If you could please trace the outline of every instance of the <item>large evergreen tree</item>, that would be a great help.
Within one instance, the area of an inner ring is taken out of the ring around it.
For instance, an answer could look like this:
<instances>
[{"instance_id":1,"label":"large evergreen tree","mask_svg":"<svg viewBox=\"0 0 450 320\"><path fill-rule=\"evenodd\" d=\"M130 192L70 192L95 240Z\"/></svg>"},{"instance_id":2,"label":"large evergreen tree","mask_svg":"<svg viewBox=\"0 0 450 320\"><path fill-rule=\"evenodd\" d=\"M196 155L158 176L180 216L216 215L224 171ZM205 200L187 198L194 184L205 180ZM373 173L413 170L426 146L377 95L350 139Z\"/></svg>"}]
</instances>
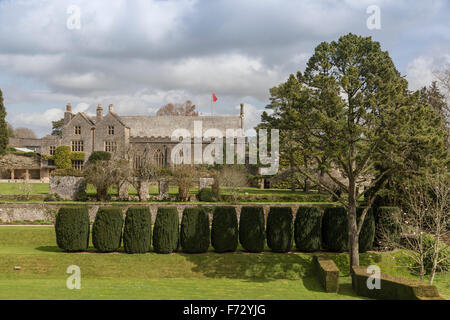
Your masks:
<instances>
[{"instance_id":1,"label":"large evergreen tree","mask_svg":"<svg viewBox=\"0 0 450 320\"><path fill-rule=\"evenodd\" d=\"M4 155L6 152L7 146L9 141L8 134L8 127L6 121L6 110L5 110L2 91L0 89L0 155Z\"/></svg>"},{"instance_id":2,"label":"large evergreen tree","mask_svg":"<svg viewBox=\"0 0 450 320\"><path fill-rule=\"evenodd\" d=\"M319 184L336 198L346 208L348 216L348 240L351 265L359 265L359 247L358 240L368 208L372 205L379 190L384 187L393 172L398 172L411 168L410 163L414 162L416 166L425 167L435 164L446 157L440 121L430 106L421 104L419 92L411 93L408 89L408 83L397 71L388 53L382 50L380 44L364 37L349 34L331 43L321 43L315 50L307 65L305 72L290 77L287 84L290 88L277 101L292 101L292 103L281 103L269 120L267 113L263 117L266 123L283 126L288 122L294 129L296 142L305 154L309 154L325 176L337 186L340 192L312 174L303 166L297 166L298 172ZM356 209L358 201L362 199L363 195L368 207L357 217ZM271 91L272 97L280 92Z\"/></svg>"}]
</instances>

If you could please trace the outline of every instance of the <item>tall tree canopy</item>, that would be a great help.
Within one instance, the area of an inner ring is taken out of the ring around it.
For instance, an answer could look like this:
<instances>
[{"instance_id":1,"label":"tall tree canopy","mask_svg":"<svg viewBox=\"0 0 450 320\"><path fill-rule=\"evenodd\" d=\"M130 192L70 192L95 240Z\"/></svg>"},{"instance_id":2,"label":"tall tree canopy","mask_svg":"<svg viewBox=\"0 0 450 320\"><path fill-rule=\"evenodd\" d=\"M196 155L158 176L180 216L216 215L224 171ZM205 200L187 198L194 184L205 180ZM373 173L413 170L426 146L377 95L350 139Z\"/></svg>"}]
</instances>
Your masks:
<instances>
[{"instance_id":1,"label":"tall tree canopy","mask_svg":"<svg viewBox=\"0 0 450 320\"><path fill-rule=\"evenodd\" d=\"M276 103L269 106L274 112L270 115L265 113L262 120L265 124L278 126L282 129L290 126L297 146L303 153L311 156L324 175L333 182L348 197L341 197L341 194L310 173L304 166L297 166L298 172L319 184L338 199L347 208L349 225L349 249L351 265L359 265L359 253L358 238L368 209L372 204L378 191L386 184L392 172L409 169L411 162L420 167L427 167L447 157L444 146L444 136L439 128L441 119L436 116L431 106L420 104L420 92L410 93L406 80L400 76L387 52L382 51L380 44L371 39L352 34L348 34L330 43L324 42L318 45L308 62L305 72L290 77L286 84L287 92L282 92L278 89L273 89L271 93ZM367 207L358 219L356 212L357 203L365 195Z\"/></svg>"},{"instance_id":2,"label":"tall tree canopy","mask_svg":"<svg viewBox=\"0 0 450 320\"><path fill-rule=\"evenodd\" d=\"M7 146L9 141L8 134L8 127L6 121L6 111L4 105L3 94L1 90L0 91L0 155L4 155L6 152Z\"/></svg>"},{"instance_id":3,"label":"tall tree canopy","mask_svg":"<svg viewBox=\"0 0 450 320\"><path fill-rule=\"evenodd\" d=\"M36 135L31 129L27 128L19 127L21 128L16 128L14 131L14 135L16 138L20 138L29 139L27 138L35 139L36 137Z\"/></svg>"}]
</instances>

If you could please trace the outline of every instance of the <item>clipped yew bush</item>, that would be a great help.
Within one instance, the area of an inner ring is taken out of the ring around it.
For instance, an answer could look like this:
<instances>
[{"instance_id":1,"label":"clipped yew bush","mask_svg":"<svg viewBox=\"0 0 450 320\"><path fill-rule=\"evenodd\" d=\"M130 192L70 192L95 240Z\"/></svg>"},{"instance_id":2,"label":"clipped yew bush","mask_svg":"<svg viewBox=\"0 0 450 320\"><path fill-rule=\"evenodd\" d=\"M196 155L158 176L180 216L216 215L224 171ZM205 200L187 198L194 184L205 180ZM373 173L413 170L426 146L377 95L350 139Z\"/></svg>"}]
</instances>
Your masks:
<instances>
[{"instance_id":1,"label":"clipped yew bush","mask_svg":"<svg viewBox=\"0 0 450 320\"><path fill-rule=\"evenodd\" d=\"M90 224L88 208L84 206L78 206L76 207L64 207L60 208L56 216L55 229L57 243L58 247L65 251L71 252L86 251L89 245L89 236Z\"/></svg>"},{"instance_id":2,"label":"clipped yew bush","mask_svg":"<svg viewBox=\"0 0 450 320\"><path fill-rule=\"evenodd\" d=\"M179 221L178 212L176 207L167 207L165 208L158 208L156 219L153 232L153 247L155 252L165 254L171 253L177 250L179 242Z\"/></svg>"},{"instance_id":3,"label":"clipped yew bush","mask_svg":"<svg viewBox=\"0 0 450 320\"><path fill-rule=\"evenodd\" d=\"M103 207L98 210L92 229L92 238L93 244L96 249L101 252L112 252L116 251L120 248L122 239L123 219L123 213L121 209L117 207Z\"/></svg>"},{"instance_id":4,"label":"clipped yew bush","mask_svg":"<svg viewBox=\"0 0 450 320\"><path fill-rule=\"evenodd\" d=\"M244 206L241 210L239 225L239 239L242 246L247 251L256 253L264 251L265 239L265 229L264 212L262 207L256 207Z\"/></svg>"},{"instance_id":5,"label":"clipped yew bush","mask_svg":"<svg viewBox=\"0 0 450 320\"><path fill-rule=\"evenodd\" d=\"M359 236L359 253L363 253L373 248L375 236L375 221L372 208L370 208L367 213ZM359 219L364 209L365 208L357 208L357 214L358 222L359 224Z\"/></svg>"},{"instance_id":6,"label":"clipped yew bush","mask_svg":"<svg viewBox=\"0 0 450 320\"><path fill-rule=\"evenodd\" d=\"M325 208L324 214L322 220L322 246L327 250L333 252L343 252L348 250L348 225L347 210L342 207Z\"/></svg>"},{"instance_id":7,"label":"clipped yew bush","mask_svg":"<svg viewBox=\"0 0 450 320\"><path fill-rule=\"evenodd\" d=\"M202 253L207 252L210 244L210 231L209 214L199 207L195 207L189 208L190 207L184 209L181 225L180 240L181 247L183 252L190 253Z\"/></svg>"},{"instance_id":8,"label":"clipped yew bush","mask_svg":"<svg viewBox=\"0 0 450 320\"><path fill-rule=\"evenodd\" d=\"M375 240L375 244L385 249L392 250L396 246L392 245L400 243L401 233L401 223L402 213L400 208L396 207L377 207L374 212L375 220L376 231Z\"/></svg>"},{"instance_id":9,"label":"clipped yew bush","mask_svg":"<svg viewBox=\"0 0 450 320\"><path fill-rule=\"evenodd\" d=\"M216 207L213 213L213 217L211 233L211 242L216 252L222 253L225 252L232 252L236 251L238 244L238 224L236 211L234 207L224 206Z\"/></svg>"},{"instance_id":10,"label":"clipped yew bush","mask_svg":"<svg viewBox=\"0 0 450 320\"><path fill-rule=\"evenodd\" d=\"M125 221L125 225L123 235L123 240L124 248L125 252L130 254L137 253L145 253L150 251L151 246L152 224L152 220L151 213L149 208L143 207L130 207L127 211Z\"/></svg>"},{"instance_id":11,"label":"clipped yew bush","mask_svg":"<svg viewBox=\"0 0 450 320\"><path fill-rule=\"evenodd\" d=\"M293 242L293 216L291 208L287 207L271 207L268 214L267 223L267 243L270 249L275 252L282 252L280 253L288 252L291 250Z\"/></svg>"},{"instance_id":12,"label":"clipped yew bush","mask_svg":"<svg viewBox=\"0 0 450 320\"><path fill-rule=\"evenodd\" d=\"M296 216L294 224L294 237L297 250L304 252L313 252L321 250L321 213L317 207L299 207Z\"/></svg>"}]
</instances>

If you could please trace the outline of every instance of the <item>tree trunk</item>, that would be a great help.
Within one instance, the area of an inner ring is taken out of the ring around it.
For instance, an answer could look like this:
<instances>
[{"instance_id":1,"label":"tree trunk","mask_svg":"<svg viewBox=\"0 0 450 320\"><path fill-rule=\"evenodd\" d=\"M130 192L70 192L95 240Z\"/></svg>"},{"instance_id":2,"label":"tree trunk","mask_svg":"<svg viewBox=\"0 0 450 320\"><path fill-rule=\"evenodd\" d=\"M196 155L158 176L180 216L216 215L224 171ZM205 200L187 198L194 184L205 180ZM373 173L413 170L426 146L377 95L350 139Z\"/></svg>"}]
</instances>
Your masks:
<instances>
[{"instance_id":1,"label":"tree trunk","mask_svg":"<svg viewBox=\"0 0 450 320\"><path fill-rule=\"evenodd\" d=\"M350 181L349 190L349 194L348 223L349 248L350 264L350 274L352 274L352 266L359 266L359 243L358 228L356 210L355 187Z\"/></svg>"},{"instance_id":2,"label":"tree trunk","mask_svg":"<svg viewBox=\"0 0 450 320\"><path fill-rule=\"evenodd\" d=\"M108 189L98 189L97 192L97 197L98 201L103 202L106 200Z\"/></svg>"},{"instance_id":3,"label":"tree trunk","mask_svg":"<svg viewBox=\"0 0 450 320\"><path fill-rule=\"evenodd\" d=\"M310 189L310 182L308 178L305 178L304 183L304 191L305 193L309 193ZM308 160L306 156L304 156L304 162L305 168L307 171L308 167Z\"/></svg>"},{"instance_id":4,"label":"tree trunk","mask_svg":"<svg viewBox=\"0 0 450 320\"><path fill-rule=\"evenodd\" d=\"M296 182L294 178L293 177L293 173L292 175L294 168L294 158L292 153L291 152L290 159L290 166L291 180L291 192L295 192L296 190Z\"/></svg>"}]
</instances>

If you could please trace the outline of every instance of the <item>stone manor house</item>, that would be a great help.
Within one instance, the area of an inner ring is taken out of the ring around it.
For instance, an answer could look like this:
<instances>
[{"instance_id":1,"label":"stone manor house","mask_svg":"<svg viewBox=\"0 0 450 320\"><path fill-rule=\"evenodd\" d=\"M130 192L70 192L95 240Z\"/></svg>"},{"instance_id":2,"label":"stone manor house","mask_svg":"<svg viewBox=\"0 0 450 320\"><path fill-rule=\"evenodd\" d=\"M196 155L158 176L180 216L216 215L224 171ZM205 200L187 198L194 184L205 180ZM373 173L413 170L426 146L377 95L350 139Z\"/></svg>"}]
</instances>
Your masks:
<instances>
[{"instance_id":1,"label":"stone manor house","mask_svg":"<svg viewBox=\"0 0 450 320\"><path fill-rule=\"evenodd\" d=\"M194 121L202 121L202 135L206 130L214 128L222 131L225 136L226 129L244 129L244 105L241 104L240 116L123 116L115 113L113 105L109 105L108 111L105 115L102 105L98 105L95 116L91 117L81 112L73 115L70 103L66 107L61 136L53 135L48 135L41 139L10 139L10 146L31 149L38 155L21 162L13 158L14 165L1 173L0 179L14 180L19 179L48 181L51 171L57 169L52 160L44 160L55 153L57 146L69 146L72 152L84 154L84 160L72 160L72 168L77 169L82 169L90 154L95 151L104 151L119 155L132 152L135 156L131 160L134 166L139 165L139 155L145 155L152 158L160 166L171 166L171 151L179 142L173 142L171 138L174 129L186 129L194 138Z\"/></svg>"}]
</instances>

